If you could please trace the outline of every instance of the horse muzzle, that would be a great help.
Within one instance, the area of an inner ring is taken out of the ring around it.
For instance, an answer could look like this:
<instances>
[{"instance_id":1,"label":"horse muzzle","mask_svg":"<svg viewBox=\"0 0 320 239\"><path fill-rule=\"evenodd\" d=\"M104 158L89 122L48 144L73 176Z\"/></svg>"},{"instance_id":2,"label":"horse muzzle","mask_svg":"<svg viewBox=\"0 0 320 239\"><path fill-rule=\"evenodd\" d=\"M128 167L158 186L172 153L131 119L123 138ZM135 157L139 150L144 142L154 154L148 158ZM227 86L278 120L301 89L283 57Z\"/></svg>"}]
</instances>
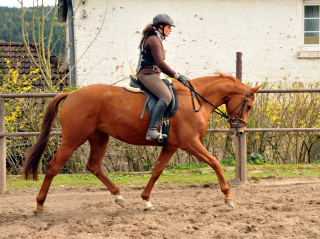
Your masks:
<instances>
[{"instance_id":1,"label":"horse muzzle","mask_svg":"<svg viewBox=\"0 0 320 239\"><path fill-rule=\"evenodd\" d=\"M232 135L239 136L244 134L246 127L233 127L235 128L230 128L229 130L229 134Z\"/></svg>"}]
</instances>

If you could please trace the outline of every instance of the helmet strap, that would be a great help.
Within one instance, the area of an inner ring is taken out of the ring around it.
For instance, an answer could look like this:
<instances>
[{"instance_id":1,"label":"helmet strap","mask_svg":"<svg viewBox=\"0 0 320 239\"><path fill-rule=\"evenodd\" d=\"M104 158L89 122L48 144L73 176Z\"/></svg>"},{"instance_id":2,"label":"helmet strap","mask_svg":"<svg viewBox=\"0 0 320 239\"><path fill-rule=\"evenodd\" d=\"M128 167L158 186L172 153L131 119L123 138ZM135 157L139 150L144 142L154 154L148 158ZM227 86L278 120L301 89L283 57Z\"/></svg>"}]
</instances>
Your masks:
<instances>
[{"instance_id":1,"label":"helmet strap","mask_svg":"<svg viewBox=\"0 0 320 239\"><path fill-rule=\"evenodd\" d=\"M159 24L158 27L159 28L162 30L162 34L160 31L160 35L161 33L164 38L165 40L166 38L166 37L164 33L164 29L166 25L162 24ZM162 25L162 27L159 26Z\"/></svg>"}]
</instances>

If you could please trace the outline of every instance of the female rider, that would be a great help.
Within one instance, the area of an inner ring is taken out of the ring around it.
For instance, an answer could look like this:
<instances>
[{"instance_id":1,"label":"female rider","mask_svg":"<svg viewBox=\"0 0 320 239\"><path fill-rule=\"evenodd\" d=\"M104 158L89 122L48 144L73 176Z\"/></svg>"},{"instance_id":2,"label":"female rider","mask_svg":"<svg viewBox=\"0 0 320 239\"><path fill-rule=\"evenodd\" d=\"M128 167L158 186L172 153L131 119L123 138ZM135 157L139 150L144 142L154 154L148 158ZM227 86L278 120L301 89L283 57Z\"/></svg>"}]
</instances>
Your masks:
<instances>
[{"instance_id":1,"label":"female rider","mask_svg":"<svg viewBox=\"0 0 320 239\"><path fill-rule=\"evenodd\" d=\"M171 69L165 62L165 53L162 42L172 32L171 27L174 26L172 19L166 14L158 14L153 19L153 23L146 26L143 31L143 36L139 45L140 53L137 71L137 77L139 81L159 99L153 110L150 121L148 130L145 138L149 140L157 139L161 136L157 129L159 122L171 101L172 97L167 85L159 78L161 72L185 84L186 84L187 78ZM166 138L167 134L162 134L162 138Z\"/></svg>"}]
</instances>

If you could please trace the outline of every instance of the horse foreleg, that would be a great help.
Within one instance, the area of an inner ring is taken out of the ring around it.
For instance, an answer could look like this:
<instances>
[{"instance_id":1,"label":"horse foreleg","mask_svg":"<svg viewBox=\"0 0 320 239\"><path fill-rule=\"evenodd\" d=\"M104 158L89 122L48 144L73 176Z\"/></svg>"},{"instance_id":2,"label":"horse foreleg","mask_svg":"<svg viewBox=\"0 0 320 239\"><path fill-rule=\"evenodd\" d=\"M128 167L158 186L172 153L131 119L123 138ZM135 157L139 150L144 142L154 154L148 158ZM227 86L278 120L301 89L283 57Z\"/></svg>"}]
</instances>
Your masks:
<instances>
[{"instance_id":1,"label":"horse foreleg","mask_svg":"<svg viewBox=\"0 0 320 239\"><path fill-rule=\"evenodd\" d=\"M173 154L177 151L177 148L171 149L164 147L161 152L156 164L152 172L151 178L150 179L147 185L141 195L141 196L145 203L145 210L148 211L153 209L152 205L149 200L151 191L155 183L160 176L166 166L168 162L171 158Z\"/></svg>"},{"instance_id":2,"label":"horse foreleg","mask_svg":"<svg viewBox=\"0 0 320 239\"><path fill-rule=\"evenodd\" d=\"M106 151L109 140L109 135L99 132L97 132L92 136L88 139L88 140L90 144L90 155L87 163L86 168L91 172L110 190L111 194L115 195L115 202L122 207L124 207L124 202L121 194L119 189L103 172L101 168L102 164L102 160L104 155Z\"/></svg>"},{"instance_id":3,"label":"horse foreleg","mask_svg":"<svg viewBox=\"0 0 320 239\"><path fill-rule=\"evenodd\" d=\"M216 158L211 155L200 142L193 143L189 148L187 148L183 149L190 153L196 157L200 160L206 163L212 167L212 168L216 173L220 186L221 190L225 195L225 203L231 207L234 207L233 199L228 185L223 174L221 166Z\"/></svg>"},{"instance_id":4,"label":"horse foreleg","mask_svg":"<svg viewBox=\"0 0 320 239\"><path fill-rule=\"evenodd\" d=\"M70 146L63 142L62 143L57 152L52 159L48 164L45 178L42 185L40 190L36 199L37 203L37 208L38 209L34 210L34 214L38 216L43 216L44 214L44 209L43 205L45 201L48 192L52 181L55 175L56 176L57 175L59 171L66 162L70 157L76 148Z\"/></svg>"}]
</instances>

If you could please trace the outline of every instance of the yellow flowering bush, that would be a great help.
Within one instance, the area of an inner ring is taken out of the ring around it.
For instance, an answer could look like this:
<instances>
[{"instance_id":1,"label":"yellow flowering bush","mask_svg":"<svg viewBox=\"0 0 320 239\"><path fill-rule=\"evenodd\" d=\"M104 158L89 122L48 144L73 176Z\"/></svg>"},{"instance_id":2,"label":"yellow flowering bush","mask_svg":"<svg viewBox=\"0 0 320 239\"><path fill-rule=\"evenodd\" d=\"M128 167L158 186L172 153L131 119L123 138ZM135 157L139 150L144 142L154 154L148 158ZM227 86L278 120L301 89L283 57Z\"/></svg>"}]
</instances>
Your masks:
<instances>
[{"instance_id":1,"label":"yellow flowering bush","mask_svg":"<svg viewBox=\"0 0 320 239\"><path fill-rule=\"evenodd\" d=\"M31 80L30 77L38 74L38 69L29 69L31 70L28 76L26 74L20 75L19 72L21 65L20 61L16 63L12 63L7 59L5 58L8 70L8 73L3 75L3 84L0 88L0 94L5 94L22 93L29 92L33 88L32 81L35 81L39 79L39 77L34 77ZM21 131L21 129L25 128L25 124L26 118L24 114L26 104L25 99L21 98L6 98L5 101L6 116L5 117L6 131L9 132L17 131ZM12 66L15 65L15 67Z\"/></svg>"},{"instance_id":2,"label":"yellow flowering bush","mask_svg":"<svg viewBox=\"0 0 320 239\"><path fill-rule=\"evenodd\" d=\"M34 99L18 98L5 98L5 126L6 132L26 132L33 131L32 122L36 122L44 114L34 113ZM7 74L2 74L2 83L0 87L0 94L17 94L31 92L34 90L33 81L39 80L38 69L30 68L30 73L21 75L20 73L21 64L20 62L14 63L5 58ZM23 155L26 151L26 147L31 144L32 138L28 137L26 138L20 137L18 138L7 138L7 161L10 166L6 167L12 172L19 172L21 169Z\"/></svg>"},{"instance_id":3,"label":"yellow flowering bush","mask_svg":"<svg viewBox=\"0 0 320 239\"><path fill-rule=\"evenodd\" d=\"M5 118L6 132L40 132L45 110L51 99L49 98L5 98ZM0 89L0 94L44 93L45 90L50 92L45 85L39 88L33 85L32 83L40 79L39 69L33 68L31 66L29 73L21 75L19 72L20 71L21 63L14 63L5 58L7 73L2 74ZM24 155L27 151L36 141L36 137L7 137L7 173L19 174L21 172ZM66 173L81 172L85 171L85 164L87 157L88 147L77 150L77 154L73 154L73 160L68 161L65 167L61 171ZM45 173L48 162L56 152L61 142L61 136L55 136L50 138L49 143L44 153L44 157L40 163L39 168L39 173ZM61 131L61 125L59 115L53 124L52 131ZM84 157L79 157L79 152L83 152Z\"/></svg>"},{"instance_id":4,"label":"yellow flowering bush","mask_svg":"<svg viewBox=\"0 0 320 239\"><path fill-rule=\"evenodd\" d=\"M319 101L320 97L320 93L276 93L278 94L257 93L254 104L249 116L248 124L247 128L320 128L320 106ZM274 133L268 132L259 132L257 133L247 133L247 148L248 154L255 153L262 155L267 159L281 164L286 163L310 163L316 159L317 144L320 144L317 132L291 132L293 133L283 132ZM225 133L207 133L203 141L209 151L220 159L227 158L234 155L233 137ZM266 82L263 89L273 89L306 89L319 88L320 81L315 83L291 83L280 82L270 83ZM221 118L216 114L212 114L208 127L212 129L219 128L229 128L225 119Z\"/></svg>"}]
</instances>

